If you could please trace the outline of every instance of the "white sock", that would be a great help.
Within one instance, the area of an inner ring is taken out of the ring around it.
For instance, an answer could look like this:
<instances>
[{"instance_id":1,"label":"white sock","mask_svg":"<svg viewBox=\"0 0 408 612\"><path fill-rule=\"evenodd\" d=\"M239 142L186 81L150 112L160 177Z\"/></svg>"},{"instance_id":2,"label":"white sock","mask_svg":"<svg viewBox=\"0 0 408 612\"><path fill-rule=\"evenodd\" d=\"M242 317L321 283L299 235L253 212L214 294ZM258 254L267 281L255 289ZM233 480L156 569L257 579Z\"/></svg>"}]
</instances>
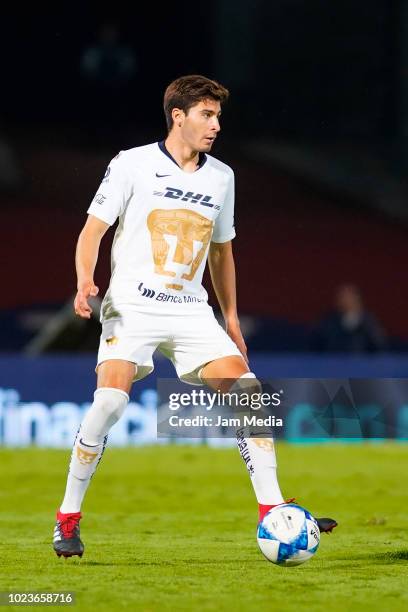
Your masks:
<instances>
[{"instance_id":1,"label":"white sock","mask_svg":"<svg viewBox=\"0 0 408 612\"><path fill-rule=\"evenodd\" d=\"M100 388L95 391L93 404L88 411L77 433L72 452L64 499L60 508L61 513L72 513L80 511L82 502L91 479L102 456L107 442L107 435L110 429L121 417L129 400L128 394L121 390L112 388Z\"/></svg>"},{"instance_id":2,"label":"white sock","mask_svg":"<svg viewBox=\"0 0 408 612\"><path fill-rule=\"evenodd\" d=\"M248 470L258 503L264 505L273 505L281 503L284 501L278 482L277 475L277 465L274 445L274 441L272 437L245 437L245 431L242 429L237 432L237 440L239 451L245 463ZM248 382L245 386L243 379L256 379L256 375L250 372L238 378L229 390L230 393L248 392Z\"/></svg>"}]
</instances>

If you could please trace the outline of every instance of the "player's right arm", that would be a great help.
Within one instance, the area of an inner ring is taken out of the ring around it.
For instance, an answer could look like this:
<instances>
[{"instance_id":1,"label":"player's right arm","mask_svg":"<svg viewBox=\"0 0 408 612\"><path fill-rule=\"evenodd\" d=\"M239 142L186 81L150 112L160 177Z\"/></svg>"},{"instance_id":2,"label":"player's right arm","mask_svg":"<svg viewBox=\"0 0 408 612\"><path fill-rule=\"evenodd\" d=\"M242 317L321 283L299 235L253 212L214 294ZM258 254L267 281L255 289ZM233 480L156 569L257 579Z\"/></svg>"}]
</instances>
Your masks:
<instances>
[{"instance_id":1,"label":"player's right arm","mask_svg":"<svg viewBox=\"0 0 408 612\"><path fill-rule=\"evenodd\" d=\"M90 214L79 236L76 249L76 254L75 258L77 278L77 293L74 302L74 309L76 314L81 317L90 319L92 310L88 302L89 297L97 295L99 290L93 281L95 267L97 262L100 244L102 238L110 226L109 224Z\"/></svg>"}]
</instances>

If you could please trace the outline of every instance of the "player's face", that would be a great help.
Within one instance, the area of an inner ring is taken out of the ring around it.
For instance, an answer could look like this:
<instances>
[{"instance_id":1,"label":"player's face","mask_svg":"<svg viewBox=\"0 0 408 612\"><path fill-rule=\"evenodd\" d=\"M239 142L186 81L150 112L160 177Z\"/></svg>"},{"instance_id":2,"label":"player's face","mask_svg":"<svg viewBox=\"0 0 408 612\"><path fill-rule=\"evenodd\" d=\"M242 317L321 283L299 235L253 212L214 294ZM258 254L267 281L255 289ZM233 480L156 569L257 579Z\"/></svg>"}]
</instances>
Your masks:
<instances>
[{"instance_id":1,"label":"player's face","mask_svg":"<svg viewBox=\"0 0 408 612\"><path fill-rule=\"evenodd\" d=\"M200 152L209 152L220 129L219 119L221 112L220 102L211 99L202 101L189 109L187 114L183 114L181 128L181 135L184 141L192 150Z\"/></svg>"}]
</instances>

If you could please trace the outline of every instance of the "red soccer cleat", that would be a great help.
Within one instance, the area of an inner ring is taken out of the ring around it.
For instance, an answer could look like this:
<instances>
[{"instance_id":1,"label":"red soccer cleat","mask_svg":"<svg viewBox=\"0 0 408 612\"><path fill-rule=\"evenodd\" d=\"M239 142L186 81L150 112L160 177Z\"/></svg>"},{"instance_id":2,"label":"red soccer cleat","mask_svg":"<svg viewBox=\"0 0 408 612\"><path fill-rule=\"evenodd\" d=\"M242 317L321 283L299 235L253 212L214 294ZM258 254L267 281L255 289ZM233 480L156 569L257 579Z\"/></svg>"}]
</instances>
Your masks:
<instances>
[{"instance_id":1,"label":"red soccer cleat","mask_svg":"<svg viewBox=\"0 0 408 612\"><path fill-rule=\"evenodd\" d=\"M84 550L84 546L80 538L80 531L79 522L82 516L80 512L63 514L58 510L56 524L54 529L53 548L58 556L71 557L76 555L82 557Z\"/></svg>"}]
</instances>

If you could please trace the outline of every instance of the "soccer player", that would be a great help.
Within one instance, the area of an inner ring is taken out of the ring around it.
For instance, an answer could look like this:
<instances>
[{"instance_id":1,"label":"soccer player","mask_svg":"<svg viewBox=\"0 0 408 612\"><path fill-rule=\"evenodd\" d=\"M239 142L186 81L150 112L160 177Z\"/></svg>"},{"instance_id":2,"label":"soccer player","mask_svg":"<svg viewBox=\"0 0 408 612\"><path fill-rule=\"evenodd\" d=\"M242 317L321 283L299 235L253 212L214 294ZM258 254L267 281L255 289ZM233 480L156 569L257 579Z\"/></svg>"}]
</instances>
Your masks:
<instances>
[{"instance_id":1,"label":"soccer player","mask_svg":"<svg viewBox=\"0 0 408 612\"><path fill-rule=\"evenodd\" d=\"M223 391L240 392L248 383L259 384L249 367L237 313L234 263L231 242L234 237L234 174L230 167L209 155L220 130L221 105L228 99L228 90L218 83L199 75L179 77L167 87L164 96L164 109L168 130L167 138L163 141L120 152L109 165L97 193L88 210L88 218L78 240L76 253L77 289L74 305L76 315L90 319L91 308L87 300L99 292L93 278L101 240L108 229L119 218L112 248L112 274L109 288L103 300L101 310L102 331L97 364L97 385L93 403L82 422L74 443L64 499L58 511L54 535L54 549L58 556L82 556L84 548L80 538L81 505L92 476L102 456L110 429L126 409L132 383L148 375L153 369L152 354L157 348L171 360L180 379L193 384L207 383ZM247 438L239 435L238 445L251 477L258 503L260 519L273 506L284 502L277 480L273 438ZM226 331L217 323L201 280L208 259L214 289L224 317ZM320 531L331 531L337 523L330 519L319 519Z\"/></svg>"}]
</instances>

